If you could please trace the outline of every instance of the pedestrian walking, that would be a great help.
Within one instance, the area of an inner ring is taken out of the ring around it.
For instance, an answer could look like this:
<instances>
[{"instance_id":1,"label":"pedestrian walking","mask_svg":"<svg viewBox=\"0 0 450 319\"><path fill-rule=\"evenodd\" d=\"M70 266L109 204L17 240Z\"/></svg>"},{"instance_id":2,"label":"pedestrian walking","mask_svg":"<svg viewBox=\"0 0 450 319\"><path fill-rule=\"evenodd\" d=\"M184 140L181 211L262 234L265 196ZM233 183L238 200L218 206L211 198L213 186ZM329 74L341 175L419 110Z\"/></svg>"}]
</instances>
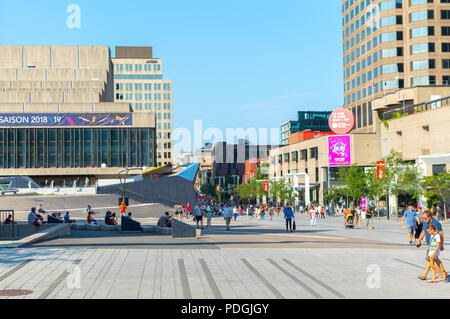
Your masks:
<instances>
[{"instance_id":1,"label":"pedestrian walking","mask_svg":"<svg viewBox=\"0 0 450 319\"><path fill-rule=\"evenodd\" d=\"M439 234L440 238L439 247L441 253L444 249L444 235L443 231L442 226L439 221L433 218L433 214L431 210L426 210L423 214L423 223L422 232L419 238L416 242L417 247L421 247L421 242L424 237L429 248L431 244L432 235L428 227L429 225L433 225L436 231L435 233ZM442 262L438 258L433 261L439 268L441 273L445 273L445 277L443 279L447 280L447 273ZM426 280L428 274L432 267L431 263L427 261L427 265L425 270L424 275L417 277L422 280ZM429 253L426 257L428 258Z\"/></svg>"},{"instance_id":2,"label":"pedestrian walking","mask_svg":"<svg viewBox=\"0 0 450 319\"><path fill-rule=\"evenodd\" d=\"M228 202L225 206L224 211L224 217L226 225L226 230L228 231L232 230L230 228L230 224L233 212L233 208L229 206Z\"/></svg>"},{"instance_id":3,"label":"pedestrian walking","mask_svg":"<svg viewBox=\"0 0 450 319\"><path fill-rule=\"evenodd\" d=\"M199 206L199 204L198 202L194 208L194 211L196 223L197 230L199 227L199 222L201 225L201 229L203 229L203 217L204 213Z\"/></svg>"},{"instance_id":4,"label":"pedestrian walking","mask_svg":"<svg viewBox=\"0 0 450 319\"><path fill-rule=\"evenodd\" d=\"M285 208L284 209L284 217L286 221L286 229L287 233L288 231L293 232L292 225L292 221L294 217L294 214L290 204L287 204Z\"/></svg>"},{"instance_id":5,"label":"pedestrian walking","mask_svg":"<svg viewBox=\"0 0 450 319\"><path fill-rule=\"evenodd\" d=\"M422 233L423 223L423 217L422 206L418 206L417 211L417 213L418 221L416 221L415 228L415 240L416 242L419 238L421 233Z\"/></svg>"},{"instance_id":6,"label":"pedestrian walking","mask_svg":"<svg viewBox=\"0 0 450 319\"><path fill-rule=\"evenodd\" d=\"M311 207L309 211L311 223L311 227L317 227L317 210L312 204Z\"/></svg>"},{"instance_id":7,"label":"pedestrian walking","mask_svg":"<svg viewBox=\"0 0 450 319\"><path fill-rule=\"evenodd\" d=\"M427 229L431 236L430 243L429 247L427 251L427 269L431 267L432 273L432 280L427 283L436 283L436 271L440 272L443 282L447 282L448 277L447 273L443 269L443 264L439 258L440 254L440 248L442 239L439 233L438 233L435 225L430 224Z\"/></svg>"},{"instance_id":8,"label":"pedestrian walking","mask_svg":"<svg viewBox=\"0 0 450 319\"><path fill-rule=\"evenodd\" d=\"M373 217L373 210L371 206L367 206L365 214L366 214L366 229L370 228L369 227L370 224L372 230L373 228L374 230Z\"/></svg>"},{"instance_id":9,"label":"pedestrian walking","mask_svg":"<svg viewBox=\"0 0 450 319\"><path fill-rule=\"evenodd\" d=\"M233 215L234 221L236 221L239 214L238 208L235 206L234 205L233 211Z\"/></svg>"},{"instance_id":10,"label":"pedestrian walking","mask_svg":"<svg viewBox=\"0 0 450 319\"><path fill-rule=\"evenodd\" d=\"M417 213L412 205L409 205L407 210L405 210L402 220L402 228L407 230L408 231L409 243L412 244L413 242L414 234L416 226L416 223L420 222Z\"/></svg>"}]
</instances>

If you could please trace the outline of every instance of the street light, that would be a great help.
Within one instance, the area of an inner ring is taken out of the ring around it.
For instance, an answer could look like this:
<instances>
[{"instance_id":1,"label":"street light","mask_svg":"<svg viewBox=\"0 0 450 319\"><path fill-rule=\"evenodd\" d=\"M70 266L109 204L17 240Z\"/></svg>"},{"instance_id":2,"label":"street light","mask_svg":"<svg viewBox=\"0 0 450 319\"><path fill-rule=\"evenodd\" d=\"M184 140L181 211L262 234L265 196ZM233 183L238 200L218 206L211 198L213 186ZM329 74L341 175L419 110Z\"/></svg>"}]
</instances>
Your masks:
<instances>
[{"instance_id":1,"label":"street light","mask_svg":"<svg viewBox=\"0 0 450 319\"><path fill-rule=\"evenodd\" d=\"M122 202L125 202L126 186L126 182L128 175L129 172L138 170L141 171L145 171L148 169L144 166L141 168L128 168L128 167L123 170L119 171L118 175L122 188ZM125 177L123 181L122 180L120 175L124 173L125 173Z\"/></svg>"},{"instance_id":2,"label":"street light","mask_svg":"<svg viewBox=\"0 0 450 319\"><path fill-rule=\"evenodd\" d=\"M373 139L382 140L384 141L384 153L385 165L387 160L388 154L388 139L383 137L372 137ZM387 190L386 197L386 208L387 218L389 221L390 217L390 212L389 197L389 193Z\"/></svg>"}]
</instances>

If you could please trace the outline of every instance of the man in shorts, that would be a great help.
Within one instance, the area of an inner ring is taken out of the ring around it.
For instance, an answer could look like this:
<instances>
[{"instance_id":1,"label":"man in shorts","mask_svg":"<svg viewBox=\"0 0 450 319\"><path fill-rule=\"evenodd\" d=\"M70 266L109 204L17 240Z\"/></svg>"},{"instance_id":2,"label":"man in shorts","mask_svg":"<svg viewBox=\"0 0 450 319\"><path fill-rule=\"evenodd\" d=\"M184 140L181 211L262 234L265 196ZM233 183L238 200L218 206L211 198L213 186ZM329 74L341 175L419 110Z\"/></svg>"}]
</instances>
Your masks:
<instances>
[{"instance_id":1,"label":"man in shorts","mask_svg":"<svg viewBox=\"0 0 450 319\"><path fill-rule=\"evenodd\" d=\"M198 230L199 225L199 221L201 224L201 229L203 229L203 213L198 204L197 204L194 209L196 224Z\"/></svg>"},{"instance_id":2,"label":"man in shorts","mask_svg":"<svg viewBox=\"0 0 450 319\"><path fill-rule=\"evenodd\" d=\"M402 228L408 230L409 242L411 245L413 242L414 235L416 223L420 222L417 213L412 205L409 205L407 210L405 210L402 220Z\"/></svg>"},{"instance_id":3,"label":"man in shorts","mask_svg":"<svg viewBox=\"0 0 450 319\"><path fill-rule=\"evenodd\" d=\"M373 210L371 206L368 206L366 210L366 229L370 228L369 227L369 224L371 224L371 229L374 229L373 220L372 221L373 214Z\"/></svg>"}]
</instances>

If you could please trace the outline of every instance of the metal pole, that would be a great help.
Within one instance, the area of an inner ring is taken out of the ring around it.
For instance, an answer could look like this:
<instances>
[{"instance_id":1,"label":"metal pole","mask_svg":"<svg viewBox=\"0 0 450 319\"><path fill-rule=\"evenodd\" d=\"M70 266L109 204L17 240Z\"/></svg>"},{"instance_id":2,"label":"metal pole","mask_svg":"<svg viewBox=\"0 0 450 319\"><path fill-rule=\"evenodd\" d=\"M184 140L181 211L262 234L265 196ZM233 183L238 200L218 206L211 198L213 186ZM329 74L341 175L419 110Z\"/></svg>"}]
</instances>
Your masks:
<instances>
[{"instance_id":1,"label":"metal pole","mask_svg":"<svg viewBox=\"0 0 450 319\"><path fill-rule=\"evenodd\" d=\"M15 221L15 213L13 209L12 214L12 241L14 241L15 236L14 238L15 225L14 227Z\"/></svg>"},{"instance_id":2,"label":"metal pole","mask_svg":"<svg viewBox=\"0 0 450 319\"><path fill-rule=\"evenodd\" d=\"M387 214L387 219L390 220L390 213L389 196L389 191L387 191L386 196L386 202L387 210L386 208ZM387 162L388 153L387 138L384 138L384 144L385 162L385 166Z\"/></svg>"}]
</instances>

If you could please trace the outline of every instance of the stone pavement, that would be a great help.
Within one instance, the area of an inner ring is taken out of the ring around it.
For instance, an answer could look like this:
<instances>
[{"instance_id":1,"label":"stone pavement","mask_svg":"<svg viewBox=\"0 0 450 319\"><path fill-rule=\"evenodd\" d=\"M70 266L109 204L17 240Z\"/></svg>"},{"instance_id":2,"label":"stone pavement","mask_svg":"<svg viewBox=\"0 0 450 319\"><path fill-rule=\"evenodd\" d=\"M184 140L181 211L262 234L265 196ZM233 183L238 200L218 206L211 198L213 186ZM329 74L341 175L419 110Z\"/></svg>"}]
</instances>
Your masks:
<instances>
[{"instance_id":1,"label":"stone pavement","mask_svg":"<svg viewBox=\"0 0 450 319\"><path fill-rule=\"evenodd\" d=\"M248 298L252 299L295 298L354 298L358 299L389 298L450 298L450 290L445 283L431 285L418 280L415 276L421 273L424 262L423 253L412 250L349 249L277 248L227 248L219 249L36 249L0 250L0 289L31 289L31 294L12 298L58 298L93 299L116 298L122 299L149 298L180 299L201 298Z\"/></svg>"},{"instance_id":2,"label":"stone pavement","mask_svg":"<svg viewBox=\"0 0 450 319\"><path fill-rule=\"evenodd\" d=\"M297 217L298 232L286 234L283 218L279 216L261 221L251 221L245 215L236 222L232 221L232 231L226 231L223 218L213 218L213 229L205 231L200 239L172 239L168 236L141 234L127 234L116 232L73 231L72 235L32 245L28 248L14 249L0 249L0 290L17 289L31 290L31 294L8 298L52 298L91 299L118 298L122 299L149 298L179 299L202 298L248 298L253 299L294 298L352 298L361 299L394 298L450 298L450 290L445 282L431 285L416 278L424 272L426 247L419 248L407 243L407 235L398 221L375 221L375 230L358 229L344 230L342 218L318 219L318 228L311 228L307 217ZM442 256L448 269L450 261L445 250ZM156 218L147 217L140 220L155 224Z\"/></svg>"}]
</instances>

